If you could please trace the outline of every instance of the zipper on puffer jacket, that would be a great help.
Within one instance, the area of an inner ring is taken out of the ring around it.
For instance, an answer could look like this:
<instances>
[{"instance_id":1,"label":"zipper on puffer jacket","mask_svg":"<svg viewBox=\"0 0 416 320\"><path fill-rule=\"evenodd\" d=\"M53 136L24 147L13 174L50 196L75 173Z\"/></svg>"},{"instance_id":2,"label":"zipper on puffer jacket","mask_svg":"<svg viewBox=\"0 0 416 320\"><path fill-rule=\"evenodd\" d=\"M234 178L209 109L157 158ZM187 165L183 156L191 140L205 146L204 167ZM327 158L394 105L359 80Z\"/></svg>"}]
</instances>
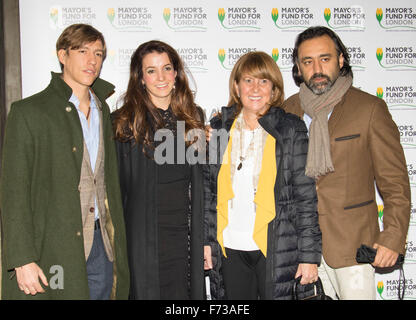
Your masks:
<instances>
[{"instance_id":1,"label":"zipper on puffer jacket","mask_svg":"<svg viewBox=\"0 0 416 320\"><path fill-rule=\"evenodd\" d=\"M276 209L280 196L281 189L282 183L280 183L280 182L283 176L282 173L283 165L282 167L283 157L283 148L280 142L276 141L278 147L280 151L279 163L278 167L277 172L276 182L278 183L277 193L275 199L275 207ZM274 242L275 237L277 216L278 213L276 211L276 216L273 221L272 226L271 244L270 249L271 257L269 257L271 272L271 285L272 283L273 285L275 272L274 271L274 261L273 257L275 245L275 240ZM273 299L273 287L271 293L270 299Z\"/></svg>"}]
</instances>

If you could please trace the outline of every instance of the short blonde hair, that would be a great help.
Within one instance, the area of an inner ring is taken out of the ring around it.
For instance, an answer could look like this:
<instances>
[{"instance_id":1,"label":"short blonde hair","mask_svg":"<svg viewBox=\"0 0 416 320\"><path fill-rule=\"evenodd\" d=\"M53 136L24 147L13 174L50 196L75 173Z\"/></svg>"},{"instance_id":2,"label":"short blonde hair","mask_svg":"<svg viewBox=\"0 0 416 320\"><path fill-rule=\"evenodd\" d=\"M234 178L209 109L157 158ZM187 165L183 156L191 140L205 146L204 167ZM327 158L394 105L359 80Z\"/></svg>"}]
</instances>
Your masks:
<instances>
[{"instance_id":1,"label":"short blonde hair","mask_svg":"<svg viewBox=\"0 0 416 320\"><path fill-rule=\"evenodd\" d=\"M236 104L236 114L239 114L243 106L242 105L235 88L235 83L239 83L243 75L247 75L261 79L267 79L271 81L273 86L272 89L272 98L270 102L270 106L277 107L282 106L284 99L284 88L282 75L278 66L271 56L264 52L260 51L253 51L241 56L234 66L229 79L229 99L228 106Z\"/></svg>"},{"instance_id":2,"label":"short blonde hair","mask_svg":"<svg viewBox=\"0 0 416 320\"><path fill-rule=\"evenodd\" d=\"M102 41L103 49L103 59L105 59L106 53L106 46L105 42L104 37L101 32L96 29L90 25L86 24L74 24L67 27L61 34L56 43L56 51L57 53L62 49L66 51L79 49L81 47L85 44L94 42L98 40ZM60 62L61 70L65 67Z\"/></svg>"}]
</instances>

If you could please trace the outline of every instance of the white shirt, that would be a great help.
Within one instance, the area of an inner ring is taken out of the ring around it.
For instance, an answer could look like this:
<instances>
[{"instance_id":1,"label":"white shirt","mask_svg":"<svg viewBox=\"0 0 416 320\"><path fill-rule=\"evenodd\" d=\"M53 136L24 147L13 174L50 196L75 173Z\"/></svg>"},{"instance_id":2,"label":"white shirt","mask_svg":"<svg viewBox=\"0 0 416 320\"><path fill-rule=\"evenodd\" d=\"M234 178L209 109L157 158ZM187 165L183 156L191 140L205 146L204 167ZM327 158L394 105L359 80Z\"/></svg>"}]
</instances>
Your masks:
<instances>
[{"instance_id":1,"label":"white shirt","mask_svg":"<svg viewBox=\"0 0 416 320\"><path fill-rule=\"evenodd\" d=\"M252 156L243 160L243 164L240 170L237 170L239 162L236 165L232 187L235 197L228 201L228 224L223 232L224 247L232 249L246 251L259 250L259 249L253 238L254 225L256 215L254 199L253 173L254 171L254 156ZM245 153L251 141L254 131L243 129L244 139L243 153Z\"/></svg>"},{"instance_id":2,"label":"white shirt","mask_svg":"<svg viewBox=\"0 0 416 320\"><path fill-rule=\"evenodd\" d=\"M312 118L308 115L305 112L303 118L303 119L307 128L308 132L309 135L309 130L311 122L312 122ZM332 113L332 110L328 115L328 121Z\"/></svg>"}]
</instances>

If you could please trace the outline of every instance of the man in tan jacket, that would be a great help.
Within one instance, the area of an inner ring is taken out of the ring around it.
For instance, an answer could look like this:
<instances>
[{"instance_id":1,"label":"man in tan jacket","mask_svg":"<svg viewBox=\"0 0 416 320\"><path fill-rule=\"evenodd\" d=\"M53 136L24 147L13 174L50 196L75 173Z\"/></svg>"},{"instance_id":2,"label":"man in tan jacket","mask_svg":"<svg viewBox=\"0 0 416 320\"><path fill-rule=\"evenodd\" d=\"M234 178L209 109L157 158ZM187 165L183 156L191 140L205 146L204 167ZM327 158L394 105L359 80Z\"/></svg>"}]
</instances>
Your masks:
<instances>
[{"instance_id":1,"label":"man in tan jacket","mask_svg":"<svg viewBox=\"0 0 416 320\"><path fill-rule=\"evenodd\" d=\"M405 159L397 127L392 118L384 101L352 86L352 73L346 48L336 34L326 27L311 27L297 36L293 56L293 78L301 90L284 102L284 109L303 118L308 128L310 138L306 174L317 180L319 222L322 232L322 261L319 272L327 294L342 299L375 299L374 267L389 267L394 265L399 253L404 254L406 239L410 216L410 188ZM373 264L358 264L355 260L356 250L362 244L376 248L377 254ZM383 199L384 205L383 231L380 231L375 196L375 183Z\"/></svg>"}]
</instances>

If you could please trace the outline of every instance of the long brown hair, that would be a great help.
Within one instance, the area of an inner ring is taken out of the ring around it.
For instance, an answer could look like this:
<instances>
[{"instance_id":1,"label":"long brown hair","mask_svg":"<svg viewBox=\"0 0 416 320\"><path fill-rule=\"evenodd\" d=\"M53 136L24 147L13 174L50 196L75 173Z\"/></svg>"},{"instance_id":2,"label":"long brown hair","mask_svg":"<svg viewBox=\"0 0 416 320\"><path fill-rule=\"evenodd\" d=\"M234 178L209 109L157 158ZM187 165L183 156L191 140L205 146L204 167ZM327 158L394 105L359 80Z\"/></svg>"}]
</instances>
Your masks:
<instances>
[{"instance_id":1,"label":"long brown hair","mask_svg":"<svg viewBox=\"0 0 416 320\"><path fill-rule=\"evenodd\" d=\"M228 106L236 105L235 116L239 114L243 107L235 88L235 83L238 84L244 74L247 74L256 78L263 79L267 79L271 81L273 85L272 90L272 98L269 106L278 107L282 105L284 100L284 88L282 75L278 66L271 56L264 52L260 51L253 51L241 56L234 66L229 78L229 97Z\"/></svg>"},{"instance_id":2,"label":"long brown hair","mask_svg":"<svg viewBox=\"0 0 416 320\"><path fill-rule=\"evenodd\" d=\"M142 44L135 51L131 58L130 71L130 76L127 91L124 96L123 105L120 109L115 112L113 122L115 130L115 138L125 142L133 139L138 143L148 147L152 147L153 134L156 130L164 127L164 122L162 117L156 107L152 102L145 88L142 83L143 75L142 66L143 60L146 55L154 52L167 54L172 65L177 74L175 81L175 88L171 93L171 101L170 105L175 116L178 121L185 121L185 133L192 129L203 129L204 125L193 98L193 94L189 86L188 81L183 64L177 52L169 45L160 41L153 40Z\"/></svg>"}]
</instances>

